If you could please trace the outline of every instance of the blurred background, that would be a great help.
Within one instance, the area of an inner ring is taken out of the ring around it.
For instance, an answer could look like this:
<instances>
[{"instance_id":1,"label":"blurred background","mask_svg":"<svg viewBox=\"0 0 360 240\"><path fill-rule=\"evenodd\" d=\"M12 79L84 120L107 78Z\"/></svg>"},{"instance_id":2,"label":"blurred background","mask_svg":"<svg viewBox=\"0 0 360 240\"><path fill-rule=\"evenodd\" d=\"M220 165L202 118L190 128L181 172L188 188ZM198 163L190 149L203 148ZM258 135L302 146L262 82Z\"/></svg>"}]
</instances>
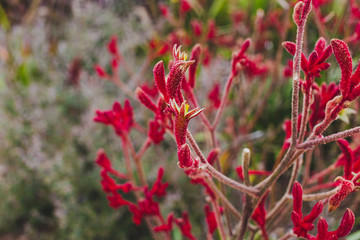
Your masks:
<instances>
[{"instance_id":1,"label":"blurred background","mask_svg":"<svg viewBox=\"0 0 360 240\"><path fill-rule=\"evenodd\" d=\"M287 76L283 72L291 56L283 51L280 44L285 40L295 41L295 28L290 17L292 4L297 1L271 0L199 0L189 1L188 10L183 1L128 0L0 0L0 240L61 239L150 239L148 230L144 224L139 227L132 223L130 213L125 209L113 210L109 206L100 184L99 168L94 163L97 149L104 148L118 169L124 168L119 140L111 129L92 122L95 111L109 109L115 100L123 103L125 98L130 98L137 122L146 128L150 113L137 103L132 95L108 81L100 78L94 69L94 65L100 64L107 72L111 71L111 58L107 50L108 41L112 36L116 36L123 58L130 70L120 62L119 75L131 93L138 85L152 87L152 66L161 59L167 64L170 58L172 45L178 42L189 53L193 45L200 42L206 51L202 58L202 66L198 74L197 93L201 106L207 107L209 116L213 113L219 93L215 91L217 85L222 89L230 67L231 52L247 37L252 37L253 43L250 51L254 54L261 53L259 59L266 68L264 74L244 76L248 81L236 82L234 88L243 95L232 94L230 99L234 104L226 113L221 126L220 138L225 149L222 159L228 175L237 179L233 166L239 165L239 152L242 146L250 147L254 153L252 169L271 170L281 149L285 134L280 123L289 117L291 91ZM163 212L179 212L185 210L190 212L194 235L205 237L203 213L203 196L199 195L200 186L191 185L188 179L176 165L177 157L173 140L168 135L161 144L150 149L143 158L145 170L150 181L156 180L157 166L165 166L165 180L170 182L167 198L161 203ZM332 37L353 37L356 24L349 22L349 28L341 28L348 5L346 0L316 1L327 4L322 9L322 17L333 17L335 23L324 22L330 26L320 33L316 18L311 15L307 38L309 45L304 50L312 49L319 36L324 35L328 41ZM195 122L192 126L201 145L207 150L207 137ZM338 81L339 73L337 68L323 75L317 82ZM330 148L318 153L318 157L336 159L339 149ZM357 120L350 114L337 128L346 128ZM140 145L143 137L133 132L132 137ZM233 193L231 201L237 206L239 195ZM283 232L292 226L290 221L285 221ZM246 118L239 118L239 109L245 111ZM174 239L182 239L181 234L175 230ZM233 143L242 133L245 137ZM356 50L357 39L351 47ZM265 99L266 104L261 104L259 99ZM255 111L260 105L261 113ZM244 95L244 89L251 89ZM248 123L255 118L250 127ZM170 175L166 169L172 169Z\"/></svg>"}]
</instances>

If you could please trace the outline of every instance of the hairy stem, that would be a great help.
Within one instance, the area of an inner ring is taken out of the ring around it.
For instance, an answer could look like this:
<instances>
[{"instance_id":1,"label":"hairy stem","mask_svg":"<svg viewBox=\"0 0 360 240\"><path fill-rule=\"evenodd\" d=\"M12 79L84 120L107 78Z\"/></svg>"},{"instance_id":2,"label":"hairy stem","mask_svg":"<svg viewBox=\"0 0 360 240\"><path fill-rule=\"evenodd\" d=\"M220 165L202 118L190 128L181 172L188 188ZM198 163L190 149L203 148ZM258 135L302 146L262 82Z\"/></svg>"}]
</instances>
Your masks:
<instances>
[{"instance_id":1,"label":"hairy stem","mask_svg":"<svg viewBox=\"0 0 360 240\"><path fill-rule=\"evenodd\" d=\"M188 130L187 134L187 138L191 147L199 158L204 167L203 168L209 172L211 176L215 177L217 179L221 182L233 188L257 198L259 197L259 191L253 187L249 187L245 185L231 179L222 174L209 164L208 164L206 159L197 144L195 140L192 136L190 132Z\"/></svg>"}]
</instances>

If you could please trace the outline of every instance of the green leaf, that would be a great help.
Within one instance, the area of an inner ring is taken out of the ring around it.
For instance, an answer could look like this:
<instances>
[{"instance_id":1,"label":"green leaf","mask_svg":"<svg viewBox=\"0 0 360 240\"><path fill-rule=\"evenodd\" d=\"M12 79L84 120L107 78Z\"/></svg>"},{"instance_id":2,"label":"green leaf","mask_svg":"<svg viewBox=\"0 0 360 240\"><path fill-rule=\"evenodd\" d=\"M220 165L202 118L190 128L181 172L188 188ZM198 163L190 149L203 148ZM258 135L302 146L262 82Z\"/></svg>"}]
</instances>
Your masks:
<instances>
[{"instance_id":1,"label":"green leaf","mask_svg":"<svg viewBox=\"0 0 360 240\"><path fill-rule=\"evenodd\" d=\"M7 17L7 15L5 11L1 5L0 6L0 25L5 31L9 30L10 26L10 23Z\"/></svg>"},{"instance_id":2,"label":"green leaf","mask_svg":"<svg viewBox=\"0 0 360 240\"><path fill-rule=\"evenodd\" d=\"M351 234L346 237L347 240L356 240L360 239L360 231L357 231Z\"/></svg>"},{"instance_id":3,"label":"green leaf","mask_svg":"<svg viewBox=\"0 0 360 240\"><path fill-rule=\"evenodd\" d=\"M347 109L344 109L340 112L338 116L340 120L341 120L347 124L349 124L349 115L351 114L355 114L356 112L355 110L350 108L345 108Z\"/></svg>"},{"instance_id":4,"label":"green leaf","mask_svg":"<svg viewBox=\"0 0 360 240\"><path fill-rule=\"evenodd\" d=\"M226 3L227 5L227 1L225 0L215 0L211 6L209 12L210 17L212 18L216 18L219 13L223 8Z\"/></svg>"},{"instance_id":5,"label":"green leaf","mask_svg":"<svg viewBox=\"0 0 360 240\"><path fill-rule=\"evenodd\" d=\"M24 63L20 64L16 72L16 78L15 76L16 81L17 81L24 85L24 86L28 86L30 83L30 74L28 66Z\"/></svg>"}]
</instances>

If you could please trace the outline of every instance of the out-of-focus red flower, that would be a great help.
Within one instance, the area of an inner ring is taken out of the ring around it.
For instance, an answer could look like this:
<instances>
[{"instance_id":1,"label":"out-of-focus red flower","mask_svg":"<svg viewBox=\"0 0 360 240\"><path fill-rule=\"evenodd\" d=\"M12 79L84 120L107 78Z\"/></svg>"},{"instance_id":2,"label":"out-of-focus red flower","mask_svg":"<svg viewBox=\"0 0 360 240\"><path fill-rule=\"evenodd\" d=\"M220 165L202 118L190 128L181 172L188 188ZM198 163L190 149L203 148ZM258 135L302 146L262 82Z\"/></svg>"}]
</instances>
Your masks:
<instances>
[{"instance_id":1,"label":"out-of-focus red flower","mask_svg":"<svg viewBox=\"0 0 360 240\"><path fill-rule=\"evenodd\" d=\"M314 100L310 107L311 108L311 112L309 120L311 129L325 117L325 110L327 103L339 94L339 88L335 83L331 83L327 86L324 82L319 88L315 83L314 86L314 94L313 96Z\"/></svg>"},{"instance_id":2,"label":"out-of-focus red flower","mask_svg":"<svg viewBox=\"0 0 360 240\"><path fill-rule=\"evenodd\" d=\"M214 212L212 211L211 210L209 205L205 205L204 209L206 217L206 221L208 226L208 229L211 235L216 229L217 227L216 217Z\"/></svg>"},{"instance_id":3,"label":"out-of-focus red flower","mask_svg":"<svg viewBox=\"0 0 360 240\"><path fill-rule=\"evenodd\" d=\"M117 55L118 53L117 41L117 37L116 36L112 36L107 46L108 48L109 53L114 54L112 55Z\"/></svg>"},{"instance_id":4,"label":"out-of-focus red flower","mask_svg":"<svg viewBox=\"0 0 360 240\"><path fill-rule=\"evenodd\" d=\"M219 107L221 102L220 95L220 85L221 84L218 83L214 84L212 88L208 94L208 98L214 107L217 108Z\"/></svg>"},{"instance_id":5,"label":"out-of-focus red flower","mask_svg":"<svg viewBox=\"0 0 360 240\"><path fill-rule=\"evenodd\" d=\"M343 97L342 102L348 101L352 101L360 95L360 69L359 65L353 74L352 71L352 58L347 45L344 41L337 39L331 39L331 46L333 50L334 54L339 65L341 70L340 91Z\"/></svg>"},{"instance_id":6,"label":"out-of-focus red flower","mask_svg":"<svg viewBox=\"0 0 360 240\"><path fill-rule=\"evenodd\" d=\"M191 24L190 22L192 28L192 32L193 32L195 36L200 37L202 34L203 27L201 22L199 20L195 19L191 20Z\"/></svg>"},{"instance_id":7,"label":"out-of-focus red flower","mask_svg":"<svg viewBox=\"0 0 360 240\"><path fill-rule=\"evenodd\" d=\"M97 110L96 112L96 116L94 119L95 122L99 122L104 124L107 125L112 125L114 128L116 133L120 136L126 136L123 134L128 134L130 131L133 124L133 110L128 100L125 100L124 107L122 108L119 102L115 102L112 109L107 111L101 111Z\"/></svg>"},{"instance_id":8,"label":"out-of-focus red flower","mask_svg":"<svg viewBox=\"0 0 360 240\"><path fill-rule=\"evenodd\" d=\"M149 131L148 135L150 139L155 143L153 144L158 144L164 139L165 129L159 124L157 120L154 120L149 122Z\"/></svg>"},{"instance_id":9,"label":"out-of-focus red flower","mask_svg":"<svg viewBox=\"0 0 360 240\"><path fill-rule=\"evenodd\" d=\"M287 61L287 65L288 66L284 67L283 72L284 77L288 78L291 77L292 77L293 71L293 60L289 60Z\"/></svg>"},{"instance_id":10,"label":"out-of-focus red flower","mask_svg":"<svg viewBox=\"0 0 360 240\"><path fill-rule=\"evenodd\" d=\"M173 229L173 225L174 217L172 213L168 215L167 219L167 223L159 226L154 227L153 231L154 230L156 232L167 232L172 230Z\"/></svg>"},{"instance_id":11,"label":"out-of-focus red flower","mask_svg":"<svg viewBox=\"0 0 360 240\"><path fill-rule=\"evenodd\" d=\"M94 68L97 73L97 74L100 78L104 78L108 76L104 69L99 65L98 64L94 66Z\"/></svg>"},{"instance_id":12,"label":"out-of-focus red flower","mask_svg":"<svg viewBox=\"0 0 360 240\"><path fill-rule=\"evenodd\" d=\"M162 183L162 179L164 172L164 170L161 166L158 171L158 175L156 180L153 185L152 190L151 188L150 193L159 197L162 197L166 195L166 188L168 187L169 183Z\"/></svg>"},{"instance_id":13,"label":"out-of-focus red flower","mask_svg":"<svg viewBox=\"0 0 360 240\"><path fill-rule=\"evenodd\" d=\"M191 10L191 6L187 0L180 0L180 10L185 13L186 12Z\"/></svg>"},{"instance_id":14,"label":"out-of-focus red flower","mask_svg":"<svg viewBox=\"0 0 360 240\"><path fill-rule=\"evenodd\" d=\"M252 218L258 225L260 227L262 234L264 240L268 240L269 239L268 236L266 229L266 214L265 205L265 201L269 193L269 191L267 191L259 202L253 213Z\"/></svg>"},{"instance_id":15,"label":"out-of-focus red flower","mask_svg":"<svg viewBox=\"0 0 360 240\"><path fill-rule=\"evenodd\" d=\"M302 200L303 190L300 184L301 183L295 182L293 186L292 194L293 196L293 211L291 215L291 218L294 225L293 232L299 237L303 237L308 239L311 236L307 233L310 231L314 228L314 224L313 223L316 219L321 213L323 209L323 204L321 201L315 204L312 209L310 213L307 216L303 217L302 214Z\"/></svg>"},{"instance_id":16,"label":"out-of-focus red flower","mask_svg":"<svg viewBox=\"0 0 360 240\"><path fill-rule=\"evenodd\" d=\"M183 218L179 218L175 219L175 222L178 226L183 236L184 236L190 239L191 240L196 240L196 238L192 235L191 230L192 227L188 217L188 213L187 212L183 212L182 217Z\"/></svg>"}]
</instances>

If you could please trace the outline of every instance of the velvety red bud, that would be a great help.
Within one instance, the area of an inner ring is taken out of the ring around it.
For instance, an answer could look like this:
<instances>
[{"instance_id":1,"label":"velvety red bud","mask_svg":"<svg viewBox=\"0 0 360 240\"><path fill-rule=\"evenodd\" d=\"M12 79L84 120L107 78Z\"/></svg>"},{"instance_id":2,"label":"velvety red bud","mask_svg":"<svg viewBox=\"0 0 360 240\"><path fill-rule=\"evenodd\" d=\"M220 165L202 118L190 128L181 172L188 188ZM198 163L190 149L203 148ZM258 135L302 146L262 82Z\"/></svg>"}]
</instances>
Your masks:
<instances>
[{"instance_id":1,"label":"velvety red bud","mask_svg":"<svg viewBox=\"0 0 360 240\"><path fill-rule=\"evenodd\" d=\"M350 180L352 177L352 173L351 175L352 170L352 166L354 161L354 155L352 150L350 147L349 143L344 139L338 139L337 142L341 149L343 153L345 158L344 171L344 178L348 180Z\"/></svg>"},{"instance_id":2,"label":"velvety red bud","mask_svg":"<svg viewBox=\"0 0 360 240\"><path fill-rule=\"evenodd\" d=\"M178 164L180 168L189 168L193 165L194 161L191 158L190 153L190 149L188 145L187 144L183 144L178 150L178 156L179 164Z\"/></svg>"},{"instance_id":3,"label":"velvety red bud","mask_svg":"<svg viewBox=\"0 0 360 240\"><path fill-rule=\"evenodd\" d=\"M347 209L344 214L341 222L337 230L335 230L335 232L336 236L340 238L344 237L349 234L355 222L355 217L353 212L349 209Z\"/></svg>"},{"instance_id":4,"label":"velvety red bud","mask_svg":"<svg viewBox=\"0 0 360 240\"><path fill-rule=\"evenodd\" d=\"M114 55L118 54L117 42L117 38L116 36L112 36L107 46L108 47L108 51L112 54Z\"/></svg>"},{"instance_id":5,"label":"velvety red bud","mask_svg":"<svg viewBox=\"0 0 360 240\"><path fill-rule=\"evenodd\" d=\"M244 39L246 40L244 41L238 54L238 56L243 56L243 55L250 46L251 42L251 39L247 38L248 39Z\"/></svg>"},{"instance_id":6,"label":"velvety red bud","mask_svg":"<svg viewBox=\"0 0 360 240\"><path fill-rule=\"evenodd\" d=\"M165 76L165 72L164 68L163 61L159 61L154 67L153 71L155 83L159 91L163 96L166 103L170 102L169 101L168 93L167 92L166 87Z\"/></svg>"},{"instance_id":7,"label":"velvety red bud","mask_svg":"<svg viewBox=\"0 0 360 240\"><path fill-rule=\"evenodd\" d=\"M335 108L341 101L343 97L341 96L337 96L335 97L331 100L327 102L325 110L325 117L330 117L332 113L332 112Z\"/></svg>"},{"instance_id":8,"label":"velvety red bud","mask_svg":"<svg viewBox=\"0 0 360 240\"><path fill-rule=\"evenodd\" d=\"M291 55L295 55L296 49L296 44L292 42L286 41L282 43L282 45Z\"/></svg>"},{"instance_id":9,"label":"velvety red bud","mask_svg":"<svg viewBox=\"0 0 360 240\"><path fill-rule=\"evenodd\" d=\"M115 58L113 58L111 62L112 67L115 71L118 67L120 65L118 64L118 60Z\"/></svg>"},{"instance_id":10,"label":"velvety red bud","mask_svg":"<svg viewBox=\"0 0 360 240\"><path fill-rule=\"evenodd\" d=\"M350 84L351 84L350 80L352 72L352 58L349 51L347 44L343 41L338 39L332 39L331 41L331 45L335 56L338 63L341 69L341 75L342 75L340 83L340 88L341 94L345 97L346 97L350 90Z\"/></svg>"},{"instance_id":11,"label":"velvety red bud","mask_svg":"<svg viewBox=\"0 0 360 240\"><path fill-rule=\"evenodd\" d=\"M295 24L299 26L300 22L301 19L303 14L304 6L305 5L304 2L300 1L294 6L293 16L292 14L293 22L294 20Z\"/></svg>"},{"instance_id":12,"label":"velvety red bud","mask_svg":"<svg viewBox=\"0 0 360 240\"><path fill-rule=\"evenodd\" d=\"M158 110L156 105L146 93L139 87L138 87L135 92L136 95L140 102L147 107L147 108L156 113L157 111Z\"/></svg>"},{"instance_id":13,"label":"velvety red bud","mask_svg":"<svg viewBox=\"0 0 360 240\"><path fill-rule=\"evenodd\" d=\"M214 20L210 20L208 23L207 28L208 29L207 36L207 40L214 40L216 37L216 24Z\"/></svg>"},{"instance_id":14,"label":"velvety red bud","mask_svg":"<svg viewBox=\"0 0 360 240\"><path fill-rule=\"evenodd\" d=\"M302 200L303 190L301 184L298 182L296 180L293 186L292 192L293 198L293 211L297 213L300 217L301 219L302 217Z\"/></svg>"},{"instance_id":15,"label":"velvety red bud","mask_svg":"<svg viewBox=\"0 0 360 240\"><path fill-rule=\"evenodd\" d=\"M96 162L99 166L101 166L104 170L109 171L113 170L112 169L111 163L106 154L105 155L105 151L103 149L99 149L97 153Z\"/></svg>"},{"instance_id":16,"label":"velvety red bud","mask_svg":"<svg viewBox=\"0 0 360 240\"><path fill-rule=\"evenodd\" d=\"M317 239L320 239L325 238L328 232L328 225L326 221L323 217L320 217L317 225L318 232L317 237Z\"/></svg>"},{"instance_id":17,"label":"velvety red bud","mask_svg":"<svg viewBox=\"0 0 360 240\"><path fill-rule=\"evenodd\" d=\"M218 148L214 148L216 149L212 149L208 155L207 160L207 161L210 165L214 165L213 164L218 157L218 155L220 151L220 149Z\"/></svg>"},{"instance_id":18,"label":"velvety red bud","mask_svg":"<svg viewBox=\"0 0 360 240\"><path fill-rule=\"evenodd\" d=\"M103 68L99 65L95 65L94 68L96 71L99 77L103 78L107 76L107 74Z\"/></svg>"},{"instance_id":19,"label":"velvety red bud","mask_svg":"<svg viewBox=\"0 0 360 240\"><path fill-rule=\"evenodd\" d=\"M190 87L193 88L194 88L195 84L195 79L196 71L198 64L199 58L201 51L200 44L197 44L192 48L190 60L194 60L194 62L189 68L189 80L188 82Z\"/></svg>"},{"instance_id":20,"label":"velvety red bud","mask_svg":"<svg viewBox=\"0 0 360 240\"><path fill-rule=\"evenodd\" d=\"M353 89L354 87L359 85L360 81L360 64L359 64L356 69L354 73L351 77L351 85L350 89ZM357 94L356 97L358 96Z\"/></svg>"},{"instance_id":21,"label":"velvety red bud","mask_svg":"<svg viewBox=\"0 0 360 240\"><path fill-rule=\"evenodd\" d=\"M195 19L192 19L190 25L191 23L192 30L195 36L199 36L197 37L201 36L202 32L202 24L199 20Z\"/></svg>"},{"instance_id":22,"label":"velvety red bud","mask_svg":"<svg viewBox=\"0 0 360 240\"><path fill-rule=\"evenodd\" d=\"M175 98L177 92L180 87L180 84L183 77L185 73L188 68L194 61L183 61L179 60L174 62L170 70L166 84L166 88L168 95L170 99Z\"/></svg>"},{"instance_id":23,"label":"velvety red bud","mask_svg":"<svg viewBox=\"0 0 360 240\"><path fill-rule=\"evenodd\" d=\"M338 208L338 207L343 200L352 192L354 191L354 187L355 187L354 183L352 181L343 179L342 177L339 177L334 180L340 180L341 182L341 186L339 190L333 195L329 198L329 204L328 211L331 212Z\"/></svg>"},{"instance_id":24,"label":"velvety red bud","mask_svg":"<svg viewBox=\"0 0 360 240\"><path fill-rule=\"evenodd\" d=\"M182 12L186 12L190 10L191 10L191 6L187 0L180 0L180 9Z\"/></svg>"},{"instance_id":25,"label":"velvety red bud","mask_svg":"<svg viewBox=\"0 0 360 240\"><path fill-rule=\"evenodd\" d=\"M314 222L317 217L321 214L324 206L323 202L319 201L321 202L317 202L313 207L311 211L308 215L303 218L303 222L310 223Z\"/></svg>"},{"instance_id":26,"label":"velvety red bud","mask_svg":"<svg viewBox=\"0 0 360 240\"><path fill-rule=\"evenodd\" d=\"M205 205L205 208L204 208L206 216L206 220L210 234L211 234L216 230L217 226L216 217L215 218L215 213L212 211L211 210L209 205Z\"/></svg>"},{"instance_id":27,"label":"velvety red bud","mask_svg":"<svg viewBox=\"0 0 360 240\"><path fill-rule=\"evenodd\" d=\"M168 6L163 3L159 3L159 5L158 5L162 16L166 18L170 15L169 14L170 10L169 10Z\"/></svg>"}]
</instances>

